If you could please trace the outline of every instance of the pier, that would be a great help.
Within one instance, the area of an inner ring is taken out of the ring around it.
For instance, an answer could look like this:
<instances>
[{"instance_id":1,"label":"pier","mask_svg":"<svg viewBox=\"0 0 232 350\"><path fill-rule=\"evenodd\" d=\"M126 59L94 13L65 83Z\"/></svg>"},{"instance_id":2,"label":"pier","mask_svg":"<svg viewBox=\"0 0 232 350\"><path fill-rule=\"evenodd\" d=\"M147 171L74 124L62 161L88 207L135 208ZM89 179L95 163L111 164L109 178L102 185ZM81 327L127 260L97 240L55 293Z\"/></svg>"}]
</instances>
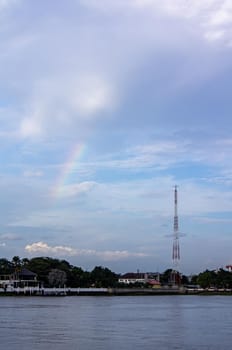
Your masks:
<instances>
[{"instance_id":1,"label":"pier","mask_svg":"<svg viewBox=\"0 0 232 350\"><path fill-rule=\"evenodd\" d=\"M29 287L19 288L21 287L5 289L0 288L0 296L128 296L139 295L143 296L148 295L216 295L232 295L232 289L221 289L211 288L205 289L201 288L195 289L184 287L175 287L170 287L154 288L69 288L65 287L61 288L49 288Z\"/></svg>"}]
</instances>

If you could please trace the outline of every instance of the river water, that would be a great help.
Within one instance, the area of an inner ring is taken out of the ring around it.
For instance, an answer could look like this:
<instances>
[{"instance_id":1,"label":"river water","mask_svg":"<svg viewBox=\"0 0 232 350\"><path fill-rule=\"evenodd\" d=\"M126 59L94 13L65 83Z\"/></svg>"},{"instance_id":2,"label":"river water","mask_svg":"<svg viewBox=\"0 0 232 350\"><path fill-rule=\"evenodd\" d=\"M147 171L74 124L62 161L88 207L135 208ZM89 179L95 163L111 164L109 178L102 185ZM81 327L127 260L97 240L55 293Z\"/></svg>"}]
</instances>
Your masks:
<instances>
[{"instance_id":1,"label":"river water","mask_svg":"<svg viewBox=\"0 0 232 350\"><path fill-rule=\"evenodd\" d=\"M231 349L232 343L232 297L228 296L151 296L93 297L76 296L72 297L0 297L0 339L1 349L8 350L35 350L39 349L58 350L96 350L100 349L119 350L145 349L170 350L174 349L183 350L224 350Z\"/></svg>"}]
</instances>

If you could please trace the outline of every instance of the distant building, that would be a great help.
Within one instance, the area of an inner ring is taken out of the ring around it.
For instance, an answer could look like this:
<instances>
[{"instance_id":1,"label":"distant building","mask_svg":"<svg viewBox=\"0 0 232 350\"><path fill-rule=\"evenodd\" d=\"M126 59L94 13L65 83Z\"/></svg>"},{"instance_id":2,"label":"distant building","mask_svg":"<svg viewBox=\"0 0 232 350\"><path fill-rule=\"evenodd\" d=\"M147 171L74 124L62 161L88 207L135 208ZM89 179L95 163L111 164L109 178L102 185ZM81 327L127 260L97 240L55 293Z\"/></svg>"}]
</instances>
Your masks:
<instances>
[{"instance_id":1,"label":"distant building","mask_svg":"<svg viewBox=\"0 0 232 350\"><path fill-rule=\"evenodd\" d=\"M118 280L119 283L130 284L140 283L143 284L149 284L154 287L159 286L160 286L160 277L159 273L149 273L151 272L141 273L140 272L134 273L130 272L120 276Z\"/></svg>"},{"instance_id":2,"label":"distant building","mask_svg":"<svg viewBox=\"0 0 232 350\"><path fill-rule=\"evenodd\" d=\"M0 275L0 288L9 289L7 288L28 287L33 287L38 285L37 274L25 268L19 268L14 271L14 272L10 274Z\"/></svg>"},{"instance_id":3,"label":"distant building","mask_svg":"<svg viewBox=\"0 0 232 350\"><path fill-rule=\"evenodd\" d=\"M226 268L229 272L232 272L232 265L227 265Z\"/></svg>"},{"instance_id":4,"label":"distant building","mask_svg":"<svg viewBox=\"0 0 232 350\"><path fill-rule=\"evenodd\" d=\"M141 283L146 283L145 280L145 273L127 273L121 276L120 277L118 281L120 283L128 284Z\"/></svg>"}]
</instances>

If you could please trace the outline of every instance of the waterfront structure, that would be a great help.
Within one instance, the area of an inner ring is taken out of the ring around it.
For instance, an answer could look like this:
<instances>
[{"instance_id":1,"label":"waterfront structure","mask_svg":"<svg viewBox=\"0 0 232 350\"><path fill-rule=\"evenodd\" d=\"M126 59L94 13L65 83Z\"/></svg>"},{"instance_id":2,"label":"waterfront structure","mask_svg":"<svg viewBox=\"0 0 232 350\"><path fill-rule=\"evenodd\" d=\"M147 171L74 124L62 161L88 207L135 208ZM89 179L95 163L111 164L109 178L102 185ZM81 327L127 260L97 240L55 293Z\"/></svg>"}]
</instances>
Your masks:
<instances>
[{"instance_id":1,"label":"waterfront structure","mask_svg":"<svg viewBox=\"0 0 232 350\"><path fill-rule=\"evenodd\" d=\"M37 274L25 268L18 268L20 269L16 269L13 273L9 274L0 275L0 288L2 288L6 290L19 287L25 288L23 287L34 287L38 285L39 283L37 279Z\"/></svg>"}]
</instances>

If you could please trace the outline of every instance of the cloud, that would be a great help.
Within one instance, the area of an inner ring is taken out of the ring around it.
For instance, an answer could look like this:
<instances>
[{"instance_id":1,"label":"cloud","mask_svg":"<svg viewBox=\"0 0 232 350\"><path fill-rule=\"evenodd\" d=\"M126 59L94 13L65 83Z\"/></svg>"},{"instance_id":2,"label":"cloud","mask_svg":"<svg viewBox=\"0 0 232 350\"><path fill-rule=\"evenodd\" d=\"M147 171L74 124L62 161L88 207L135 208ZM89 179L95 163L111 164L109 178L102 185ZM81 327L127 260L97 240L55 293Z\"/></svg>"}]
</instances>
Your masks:
<instances>
[{"instance_id":1,"label":"cloud","mask_svg":"<svg viewBox=\"0 0 232 350\"><path fill-rule=\"evenodd\" d=\"M55 195L59 195L61 197L74 197L78 195L87 193L91 191L96 185L96 182L86 181L85 182L67 185L63 185L57 189L57 188L54 189Z\"/></svg>"},{"instance_id":2,"label":"cloud","mask_svg":"<svg viewBox=\"0 0 232 350\"><path fill-rule=\"evenodd\" d=\"M35 253L50 254L71 255L76 255L76 250L72 248L64 246L56 246L52 247L47 244L43 242L37 242L30 245L26 245L25 248L26 251L30 253Z\"/></svg>"},{"instance_id":3,"label":"cloud","mask_svg":"<svg viewBox=\"0 0 232 350\"><path fill-rule=\"evenodd\" d=\"M225 31L223 30L213 30L215 31L211 30L213 31L206 32L204 36L206 40L207 39L210 43L210 41L213 42L219 40L223 38L225 34Z\"/></svg>"},{"instance_id":4,"label":"cloud","mask_svg":"<svg viewBox=\"0 0 232 350\"><path fill-rule=\"evenodd\" d=\"M29 137L33 137L38 136L41 134L42 130L42 128L39 121L32 117L33 118L24 118L21 123L20 129L20 133L23 138Z\"/></svg>"},{"instance_id":5,"label":"cloud","mask_svg":"<svg viewBox=\"0 0 232 350\"><path fill-rule=\"evenodd\" d=\"M161 2L156 0L147 1L151 6L159 7L170 15L177 17L190 19L196 21L199 25L205 39L211 42L217 40L225 38L228 44L230 41L231 34L232 28L232 4L230 0L207 0L203 1L199 0L192 1L180 0L175 1L169 0L165 0ZM144 1L138 1L142 3Z\"/></svg>"},{"instance_id":6,"label":"cloud","mask_svg":"<svg viewBox=\"0 0 232 350\"><path fill-rule=\"evenodd\" d=\"M135 253L127 251L118 251L120 250L112 251L109 250L105 251L100 251L88 249L78 249L65 246L50 246L46 243L42 242L37 242L30 245L26 245L25 248L26 252L33 254L49 254L61 256L88 256L101 258L105 261L114 261L126 259L133 257L146 257L147 255L143 253Z\"/></svg>"},{"instance_id":7,"label":"cloud","mask_svg":"<svg viewBox=\"0 0 232 350\"><path fill-rule=\"evenodd\" d=\"M209 17L209 19L208 23L212 26L222 26L227 25L232 23L232 4L230 0L218 1L214 0L216 1L212 1L212 3L217 4L218 4L217 8L212 11Z\"/></svg>"},{"instance_id":8,"label":"cloud","mask_svg":"<svg viewBox=\"0 0 232 350\"><path fill-rule=\"evenodd\" d=\"M184 0L137 0L127 0L123 1L105 0L100 1L94 0L83 0L82 3L85 6L92 7L101 11L108 12L116 11L121 15L130 11L134 11L134 15L139 10L142 16L144 10L150 16L159 14L163 18L168 17L166 16L190 21L191 22L195 22L195 26L196 30L200 30L206 40L211 41L222 39L226 35L227 42L230 42L232 27L231 28L232 20L232 4L230 0L203 0L205 1L197 0L192 1Z\"/></svg>"},{"instance_id":9,"label":"cloud","mask_svg":"<svg viewBox=\"0 0 232 350\"><path fill-rule=\"evenodd\" d=\"M132 172L136 171L136 173L153 169L160 170L168 169L174 165L180 163L189 158L189 151L191 148L191 142L186 140L178 141L172 141L164 139L151 143L137 144L137 145L129 147L116 153L107 153L97 158L96 161L91 161L78 165L82 168L88 169L97 172L97 170L107 169L124 170L128 170Z\"/></svg>"},{"instance_id":10,"label":"cloud","mask_svg":"<svg viewBox=\"0 0 232 350\"><path fill-rule=\"evenodd\" d=\"M194 220L198 221L196 222L204 223L209 224L207 223L212 224L210 223L215 224L230 224L232 223L232 219L222 218L206 217L195 217Z\"/></svg>"},{"instance_id":11,"label":"cloud","mask_svg":"<svg viewBox=\"0 0 232 350\"><path fill-rule=\"evenodd\" d=\"M4 10L13 6L20 3L22 1L20 0L0 0L0 11Z\"/></svg>"},{"instance_id":12,"label":"cloud","mask_svg":"<svg viewBox=\"0 0 232 350\"><path fill-rule=\"evenodd\" d=\"M7 233L3 234L0 234L0 240L3 241L18 241L22 239L20 236L12 233ZM1 247L5 247L8 245L4 242L1 242L0 245Z\"/></svg>"},{"instance_id":13,"label":"cloud","mask_svg":"<svg viewBox=\"0 0 232 350\"><path fill-rule=\"evenodd\" d=\"M27 170L29 171L24 171L23 175L25 176L23 177L42 177L44 175L42 171L38 170Z\"/></svg>"},{"instance_id":14,"label":"cloud","mask_svg":"<svg viewBox=\"0 0 232 350\"><path fill-rule=\"evenodd\" d=\"M72 95L70 101L71 106L74 110L79 112L81 116L90 116L100 111L104 111L104 110L112 107L113 103L113 98L111 89L109 84L105 81L99 77L95 76L87 76L82 78L78 85L74 86Z\"/></svg>"},{"instance_id":15,"label":"cloud","mask_svg":"<svg viewBox=\"0 0 232 350\"><path fill-rule=\"evenodd\" d=\"M178 137L178 139L174 138L172 140L164 138L153 142L135 145L127 148L117 153L107 153L97 158L96 161L91 161L81 164L80 167L94 171L102 169L112 169L124 171L128 170L137 173L157 170L158 171L171 169L174 167L183 167L186 163L194 165L206 165L216 167L226 170L226 169L230 169L230 162L229 162L231 150L230 140L219 139L198 140L198 144L194 143L192 138L182 138Z\"/></svg>"},{"instance_id":16,"label":"cloud","mask_svg":"<svg viewBox=\"0 0 232 350\"><path fill-rule=\"evenodd\" d=\"M0 234L0 239L2 240L13 241L17 240L21 240L21 237L16 234L11 233L8 233L4 234Z\"/></svg>"},{"instance_id":17,"label":"cloud","mask_svg":"<svg viewBox=\"0 0 232 350\"><path fill-rule=\"evenodd\" d=\"M76 129L84 123L90 122L96 118L100 118L99 113L112 109L115 103L115 98L112 87L104 78L96 74L84 74L74 70L72 76L67 75L63 77L54 78L52 77L36 82L33 93L29 97L29 101L25 101L25 107L24 116L20 123L20 134L23 138L30 137L38 137L53 133L59 129L67 128L71 129L74 125Z\"/></svg>"},{"instance_id":18,"label":"cloud","mask_svg":"<svg viewBox=\"0 0 232 350\"><path fill-rule=\"evenodd\" d=\"M184 15L191 14L191 20L199 21L201 29L205 37L212 42L219 42L227 32L227 28L211 28L212 24L204 27L204 22L208 16L203 15L204 11L211 11L215 6L206 1L206 5L196 1L189 5L188 1L179 1L175 2L167 1L89 1L82 1L82 6L87 6L109 11L117 11L126 16L127 11L134 11L135 15L123 21L122 26L117 26L113 23L105 22L107 29L103 34L100 23L101 18L97 15L95 20L87 25L81 20L77 27L73 21L66 21L66 17L58 13L54 24L36 17L36 27L31 22L30 31L9 32L0 51L9 54L0 64L4 68L2 81L7 80L11 99L16 98L14 109L18 112L17 120L11 128L23 138L34 140L69 133L82 138L83 130L91 132L98 121L112 118L117 107L121 106L128 93L129 83L132 89L136 86L134 82L142 64L146 63L153 56L158 75L161 70L159 61L162 54L168 51L178 52L186 50L186 42L191 43L188 47L193 53L192 43L188 35L195 31L191 30L186 35L180 36L174 24L168 18L172 16L184 19ZM155 85L156 93L161 95L159 101L163 100L161 91L165 88L165 95L173 83L176 94L177 81L193 80L198 81L204 77L209 69L214 75L216 70L205 65L195 64L194 70L187 65L188 59L181 66L182 71L173 67L172 83ZM183 77L183 67L186 67L186 74L187 78ZM137 19L144 25L136 27ZM67 12L72 9L73 3L67 7ZM5 118L5 124L9 124L10 118ZM123 122L124 114L117 118ZM153 20L152 14L156 16L157 21ZM16 67L12 74L12 66ZM15 61L15 56L21 59ZM144 21L148 13L148 20ZM184 23L184 27L191 25Z\"/></svg>"}]
</instances>

